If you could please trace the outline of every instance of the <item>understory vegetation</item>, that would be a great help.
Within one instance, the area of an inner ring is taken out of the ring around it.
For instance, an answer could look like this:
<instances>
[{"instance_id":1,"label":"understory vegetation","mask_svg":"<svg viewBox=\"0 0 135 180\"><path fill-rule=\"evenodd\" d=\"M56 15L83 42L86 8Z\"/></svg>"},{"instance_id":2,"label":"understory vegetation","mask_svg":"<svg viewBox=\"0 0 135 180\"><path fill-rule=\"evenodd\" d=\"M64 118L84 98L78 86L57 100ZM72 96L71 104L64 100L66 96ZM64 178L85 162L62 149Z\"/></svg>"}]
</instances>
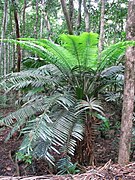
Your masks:
<instances>
[{"instance_id":1,"label":"understory vegetation","mask_svg":"<svg viewBox=\"0 0 135 180\"><path fill-rule=\"evenodd\" d=\"M15 43L34 54L36 53L37 58L32 57L27 57L23 62L22 71L9 74L3 79L1 80L0 87L4 90L5 94L12 92L16 94L17 98L17 110L0 120L0 126L10 127L11 131L5 141L9 140L17 131L23 140L18 152L16 158L23 161L27 164L31 164L33 158L41 159L45 159L49 165L56 165L60 173L77 173L76 167L78 163L82 165L91 165L95 162L94 150L95 132L98 128L101 131L105 131L109 126L109 120L106 116L102 104L102 100L114 102L118 105L122 102L124 75L123 57L127 46L135 44L131 41L120 42L105 49L101 54L100 59L98 57L98 50L97 46L98 42L98 35L95 33L83 33L79 36L62 34L60 37L60 45L54 43L45 39L35 39L27 38L18 40L4 40L11 43Z\"/></svg>"}]
</instances>

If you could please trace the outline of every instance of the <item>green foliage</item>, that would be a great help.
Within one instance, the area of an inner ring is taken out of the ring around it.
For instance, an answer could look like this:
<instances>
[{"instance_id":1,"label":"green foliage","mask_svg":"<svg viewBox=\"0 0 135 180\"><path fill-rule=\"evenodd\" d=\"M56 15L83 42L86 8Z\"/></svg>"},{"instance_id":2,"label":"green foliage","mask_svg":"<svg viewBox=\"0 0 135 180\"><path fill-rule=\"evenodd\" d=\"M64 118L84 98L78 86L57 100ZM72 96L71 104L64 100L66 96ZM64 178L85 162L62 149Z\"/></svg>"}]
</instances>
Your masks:
<instances>
[{"instance_id":1,"label":"green foliage","mask_svg":"<svg viewBox=\"0 0 135 180\"><path fill-rule=\"evenodd\" d=\"M122 58L125 53L127 47L131 46L135 46L135 41L122 41L124 42L119 42L115 44L109 46L109 47L102 51L101 55L101 59L102 63L100 64L100 68L104 68L103 69L110 66L118 64L121 60L121 56Z\"/></svg>"},{"instance_id":2,"label":"green foliage","mask_svg":"<svg viewBox=\"0 0 135 180\"><path fill-rule=\"evenodd\" d=\"M75 148L77 140L81 141L83 138L86 116L84 116L88 113L98 112L99 114L103 114L103 110L97 98L100 93L107 92L114 82L116 87L117 83L117 75L122 73L123 69L122 66L114 66L110 68L111 65L115 65L116 61L116 57L118 57L124 52L127 45L131 45L131 42L119 43L119 48L122 44L122 51L117 51L118 45L112 46L112 49L109 48L102 53L101 57L101 61L97 63L97 34L91 33L84 33L79 36L62 35L62 40L64 41L63 46L57 45L50 41L43 39L39 40L26 38L19 41L13 40L5 40L9 42L20 44L25 49L33 53L42 58L46 65L40 67L31 69L8 75L0 82L0 87L5 89L6 93L12 90L20 91L21 95L19 101L22 106L16 111L4 118L0 120L0 125L4 125L12 127L12 129L7 138L7 140L13 135L15 131L20 131L20 135L23 135L24 138L19 152L32 156L39 158L44 158L51 163L54 164L54 153L60 153L60 148L64 146L64 153L66 154L74 155ZM75 172L75 166L73 165L71 169ZM110 58L110 51L112 59L108 59L108 55ZM107 128L107 121L105 121L105 125ZM103 118L99 117L102 121ZM106 65L107 69L104 69Z\"/></svg>"},{"instance_id":3,"label":"green foliage","mask_svg":"<svg viewBox=\"0 0 135 180\"><path fill-rule=\"evenodd\" d=\"M42 59L34 57L26 57L28 58L24 58L22 62L23 66L24 69L37 68L42 66L45 65L45 61Z\"/></svg>"},{"instance_id":4,"label":"green foliage","mask_svg":"<svg viewBox=\"0 0 135 180\"><path fill-rule=\"evenodd\" d=\"M89 67L95 69L97 65L97 60L98 50L97 46L98 42L98 34L94 33L83 33L79 36L69 35L64 34L60 36L60 37L64 43L63 44L64 47L74 56L75 56L76 60L77 60L74 65L75 66L80 68L81 66L85 69L87 69Z\"/></svg>"},{"instance_id":5,"label":"green foliage","mask_svg":"<svg viewBox=\"0 0 135 180\"><path fill-rule=\"evenodd\" d=\"M18 161L22 161L26 163L27 164L31 164L32 162L32 156L26 154L20 153L22 152L17 152L16 155L16 157Z\"/></svg>"},{"instance_id":6,"label":"green foliage","mask_svg":"<svg viewBox=\"0 0 135 180\"><path fill-rule=\"evenodd\" d=\"M77 163L74 163L74 165L71 161L71 159L68 155L67 157L65 157L61 159L57 162L58 174L62 175L65 174L75 174L80 172L80 171L77 167Z\"/></svg>"},{"instance_id":7,"label":"green foliage","mask_svg":"<svg viewBox=\"0 0 135 180\"><path fill-rule=\"evenodd\" d=\"M101 120L102 122L99 128L100 131L104 131L104 132L109 130L110 128L110 124L109 119L99 114L97 114L97 118Z\"/></svg>"}]
</instances>

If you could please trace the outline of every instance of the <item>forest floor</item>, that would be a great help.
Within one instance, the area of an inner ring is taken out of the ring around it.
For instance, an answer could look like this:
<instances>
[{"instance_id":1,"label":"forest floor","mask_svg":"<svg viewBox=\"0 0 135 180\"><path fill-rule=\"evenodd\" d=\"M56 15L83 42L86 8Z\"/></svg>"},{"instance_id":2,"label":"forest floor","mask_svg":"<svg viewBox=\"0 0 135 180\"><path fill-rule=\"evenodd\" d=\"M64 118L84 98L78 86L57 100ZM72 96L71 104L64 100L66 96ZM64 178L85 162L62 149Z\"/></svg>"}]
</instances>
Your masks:
<instances>
[{"instance_id":1,"label":"forest floor","mask_svg":"<svg viewBox=\"0 0 135 180\"><path fill-rule=\"evenodd\" d=\"M95 145L95 166L91 167L83 167L83 174L79 174L71 176L72 175L62 176L54 176L48 168L46 163L41 160L33 162L33 165L27 165L22 162L17 162L15 158L15 154L18 148L21 143L21 139L18 139L17 134L14 134L12 138L8 141L4 142L6 137L10 130L11 129L6 129L2 131L0 129L0 180L6 180L10 179L15 180L19 179L23 180L45 179L60 180L64 179L69 180L67 179L82 180L90 180L88 179L96 180L100 179L101 180L135 180L135 153L132 151L132 160L131 158L132 163L124 167L120 167L117 163L118 150L119 136L119 130L120 126L117 120L119 119L120 115L119 110L117 113L113 106L106 105L106 114L111 122L111 128L108 130L103 130L96 136ZM0 114L4 116L13 111L13 108L8 108L4 109L0 109Z\"/></svg>"}]
</instances>

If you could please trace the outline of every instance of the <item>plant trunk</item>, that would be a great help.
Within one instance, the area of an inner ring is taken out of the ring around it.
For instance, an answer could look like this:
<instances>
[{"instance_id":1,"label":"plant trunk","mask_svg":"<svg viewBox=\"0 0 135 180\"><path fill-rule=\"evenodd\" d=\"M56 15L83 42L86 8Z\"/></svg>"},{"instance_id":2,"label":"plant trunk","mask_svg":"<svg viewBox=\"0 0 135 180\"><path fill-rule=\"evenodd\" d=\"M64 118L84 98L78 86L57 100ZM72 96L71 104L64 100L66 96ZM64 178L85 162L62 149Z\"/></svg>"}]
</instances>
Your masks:
<instances>
[{"instance_id":1,"label":"plant trunk","mask_svg":"<svg viewBox=\"0 0 135 180\"><path fill-rule=\"evenodd\" d=\"M8 0L5 0L4 7L3 20L1 30L1 42L0 55L1 62L0 63L0 75L5 75L5 69L4 71L5 67L5 54L4 56L5 52L4 53L5 50L4 43L2 41L5 37L5 35L7 24L7 13L8 15L7 11L8 7L7 9L8 4Z\"/></svg>"},{"instance_id":2,"label":"plant trunk","mask_svg":"<svg viewBox=\"0 0 135 180\"><path fill-rule=\"evenodd\" d=\"M100 58L100 53L102 52L104 43L104 20L105 6L105 0L101 0L101 12L100 25L100 31L99 44L99 60Z\"/></svg>"},{"instance_id":3,"label":"plant trunk","mask_svg":"<svg viewBox=\"0 0 135 180\"><path fill-rule=\"evenodd\" d=\"M40 1L36 0L36 19L34 29L35 38L39 37L38 36L38 24L39 16L38 18L39 9L38 11L39 7L38 2Z\"/></svg>"},{"instance_id":4,"label":"plant trunk","mask_svg":"<svg viewBox=\"0 0 135 180\"><path fill-rule=\"evenodd\" d=\"M81 10L82 0L79 0L78 14L77 23L77 31L80 29L81 25Z\"/></svg>"},{"instance_id":5,"label":"plant trunk","mask_svg":"<svg viewBox=\"0 0 135 180\"><path fill-rule=\"evenodd\" d=\"M16 4L15 0L12 0L12 2L14 10L14 14L16 29L16 37L19 41L20 35L20 31L19 27L18 14L16 8ZM21 60L21 50L20 45L17 45L17 57L18 55L17 60L17 72L20 72Z\"/></svg>"},{"instance_id":6,"label":"plant trunk","mask_svg":"<svg viewBox=\"0 0 135 180\"><path fill-rule=\"evenodd\" d=\"M66 20L68 31L70 35L73 35L73 30L72 25L70 19L69 13L68 13L65 0L61 0L61 4L64 15Z\"/></svg>"},{"instance_id":7,"label":"plant trunk","mask_svg":"<svg viewBox=\"0 0 135 180\"><path fill-rule=\"evenodd\" d=\"M42 4L41 8L41 12L40 25L40 38L42 38L43 32L43 26L44 18L43 20L44 14L44 8L45 4L44 6L44 0L41 0L41 6Z\"/></svg>"},{"instance_id":8,"label":"plant trunk","mask_svg":"<svg viewBox=\"0 0 135 180\"><path fill-rule=\"evenodd\" d=\"M81 164L85 165L83 164L87 165L85 166L94 165L95 161L94 152L94 148L95 132L95 127L97 123L97 119L96 118L91 116L88 113L86 116L85 128L84 137L82 141L81 142L79 141L78 140L77 145L75 153L75 163L76 161L80 164Z\"/></svg>"},{"instance_id":9,"label":"plant trunk","mask_svg":"<svg viewBox=\"0 0 135 180\"><path fill-rule=\"evenodd\" d=\"M69 13L70 21L72 29L73 29L73 24L74 10L74 5L73 0L69 0Z\"/></svg>"},{"instance_id":10,"label":"plant trunk","mask_svg":"<svg viewBox=\"0 0 135 180\"><path fill-rule=\"evenodd\" d=\"M85 30L86 32L90 32L90 15L89 11L90 5L90 0L89 0L88 5L88 7L86 4L86 0L83 0L84 14L85 26Z\"/></svg>"},{"instance_id":11,"label":"plant trunk","mask_svg":"<svg viewBox=\"0 0 135 180\"><path fill-rule=\"evenodd\" d=\"M45 16L45 23L48 34L48 39L50 39L51 32L51 28L48 16L47 12L44 12Z\"/></svg>"},{"instance_id":12,"label":"plant trunk","mask_svg":"<svg viewBox=\"0 0 135 180\"><path fill-rule=\"evenodd\" d=\"M23 26L22 33L22 37L24 37L25 33L25 26L26 12L26 0L24 0L23 13Z\"/></svg>"},{"instance_id":13,"label":"plant trunk","mask_svg":"<svg viewBox=\"0 0 135 180\"><path fill-rule=\"evenodd\" d=\"M131 144L132 132L132 127L133 121L132 123L134 106L135 82L135 47L128 47L126 53L126 57L125 76L124 90L123 103L122 115L121 128L121 134L120 139L119 150L118 163L122 165L127 165L125 164L129 163L130 155ZM135 8L135 0L131 1L129 1L128 13L127 26L127 39L130 40L135 40Z\"/></svg>"}]
</instances>

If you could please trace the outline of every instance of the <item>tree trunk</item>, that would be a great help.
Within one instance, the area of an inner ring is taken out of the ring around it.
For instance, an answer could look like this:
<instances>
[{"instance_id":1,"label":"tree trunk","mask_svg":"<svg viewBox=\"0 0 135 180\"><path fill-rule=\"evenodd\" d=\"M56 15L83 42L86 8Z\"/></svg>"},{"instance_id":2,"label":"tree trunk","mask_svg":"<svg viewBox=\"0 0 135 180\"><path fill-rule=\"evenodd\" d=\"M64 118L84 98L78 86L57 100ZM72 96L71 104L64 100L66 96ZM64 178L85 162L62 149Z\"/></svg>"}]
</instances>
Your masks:
<instances>
[{"instance_id":1,"label":"tree trunk","mask_svg":"<svg viewBox=\"0 0 135 180\"><path fill-rule=\"evenodd\" d=\"M23 10L22 21L22 37L25 37L26 21L25 23L26 19L26 12L27 0L24 0ZM25 50L22 49L22 60L25 56Z\"/></svg>"},{"instance_id":2,"label":"tree trunk","mask_svg":"<svg viewBox=\"0 0 135 180\"><path fill-rule=\"evenodd\" d=\"M20 31L19 27L18 14L16 8L16 4L15 0L12 0L12 2L14 10L14 14L16 29L16 38L19 39L20 37ZM21 50L20 45L17 45L17 57L18 55L17 60L17 72L20 72L21 60Z\"/></svg>"},{"instance_id":3,"label":"tree trunk","mask_svg":"<svg viewBox=\"0 0 135 180\"><path fill-rule=\"evenodd\" d=\"M5 34L7 25L7 13L8 15L7 11L8 7L7 9L8 4L8 0L5 0L4 7L3 20L1 30L1 40L0 55L0 60L1 58L0 67L0 75L5 75L4 71L5 65L5 58L4 53L5 55L4 50L5 52L4 47L4 43L1 41L5 38Z\"/></svg>"},{"instance_id":4,"label":"tree trunk","mask_svg":"<svg viewBox=\"0 0 135 180\"><path fill-rule=\"evenodd\" d=\"M78 14L77 23L77 30L79 30L81 26L81 10L82 0L79 0Z\"/></svg>"},{"instance_id":5,"label":"tree trunk","mask_svg":"<svg viewBox=\"0 0 135 180\"><path fill-rule=\"evenodd\" d=\"M135 70L135 47L128 47L126 53L126 58L125 77L124 91L123 102L122 116L121 127L121 132L119 148L119 153L118 160L119 164L124 165L125 165L129 162L130 156L131 139L132 135L132 123L134 106L134 102L135 86L134 88L135 81L134 76ZM130 40L135 40L135 0L130 0L129 3L128 12L127 27L126 32L127 30L127 39Z\"/></svg>"},{"instance_id":6,"label":"tree trunk","mask_svg":"<svg viewBox=\"0 0 135 180\"><path fill-rule=\"evenodd\" d=\"M23 26L22 33L22 37L24 37L25 33L25 20L26 16L25 18L26 14L26 2L27 4L26 0L24 0L23 13Z\"/></svg>"},{"instance_id":7,"label":"tree trunk","mask_svg":"<svg viewBox=\"0 0 135 180\"><path fill-rule=\"evenodd\" d=\"M95 129L96 125L98 122L98 120L89 113L86 113L86 120L85 125L84 129L85 127L84 137L82 141L79 141L78 139L73 161L77 162L82 165L85 164L87 166L94 165L95 163L94 149L95 135L96 135L95 131L96 131Z\"/></svg>"},{"instance_id":8,"label":"tree trunk","mask_svg":"<svg viewBox=\"0 0 135 180\"><path fill-rule=\"evenodd\" d=\"M85 26L85 30L86 32L90 32L90 15L89 11L90 5L90 0L88 1L88 5L86 5L86 0L83 0L84 14Z\"/></svg>"},{"instance_id":9,"label":"tree trunk","mask_svg":"<svg viewBox=\"0 0 135 180\"><path fill-rule=\"evenodd\" d=\"M48 39L50 39L51 32L51 28L48 16L47 12L44 12L45 16L45 23L48 34Z\"/></svg>"},{"instance_id":10,"label":"tree trunk","mask_svg":"<svg viewBox=\"0 0 135 180\"><path fill-rule=\"evenodd\" d=\"M69 13L68 13L65 0L60 0L61 2L62 9L66 20L68 31L70 35L73 35L73 30L72 25L70 19Z\"/></svg>"},{"instance_id":11,"label":"tree trunk","mask_svg":"<svg viewBox=\"0 0 135 180\"><path fill-rule=\"evenodd\" d=\"M41 6L42 4L41 8L41 12L40 25L40 38L42 38L43 32L43 26L44 18L43 20L44 14L44 6L45 8L44 0L41 0Z\"/></svg>"},{"instance_id":12,"label":"tree trunk","mask_svg":"<svg viewBox=\"0 0 135 180\"><path fill-rule=\"evenodd\" d=\"M100 25L100 31L99 44L99 60L100 58L100 54L103 49L104 41L104 20L105 6L105 0L101 0L101 12Z\"/></svg>"},{"instance_id":13,"label":"tree trunk","mask_svg":"<svg viewBox=\"0 0 135 180\"><path fill-rule=\"evenodd\" d=\"M36 0L36 17L34 29L35 38L39 37L38 36L38 22L39 18L38 15L39 11L38 8L39 10L39 5L38 4L39 0Z\"/></svg>"},{"instance_id":14,"label":"tree trunk","mask_svg":"<svg viewBox=\"0 0 135 180\"><path fill-rule=\"evenodd\" d=\"M69 13L70 21L72 29L73 29L73 24L74 10L74 5L73 0L69 0Z\"/></svg>"}]
</instances>

